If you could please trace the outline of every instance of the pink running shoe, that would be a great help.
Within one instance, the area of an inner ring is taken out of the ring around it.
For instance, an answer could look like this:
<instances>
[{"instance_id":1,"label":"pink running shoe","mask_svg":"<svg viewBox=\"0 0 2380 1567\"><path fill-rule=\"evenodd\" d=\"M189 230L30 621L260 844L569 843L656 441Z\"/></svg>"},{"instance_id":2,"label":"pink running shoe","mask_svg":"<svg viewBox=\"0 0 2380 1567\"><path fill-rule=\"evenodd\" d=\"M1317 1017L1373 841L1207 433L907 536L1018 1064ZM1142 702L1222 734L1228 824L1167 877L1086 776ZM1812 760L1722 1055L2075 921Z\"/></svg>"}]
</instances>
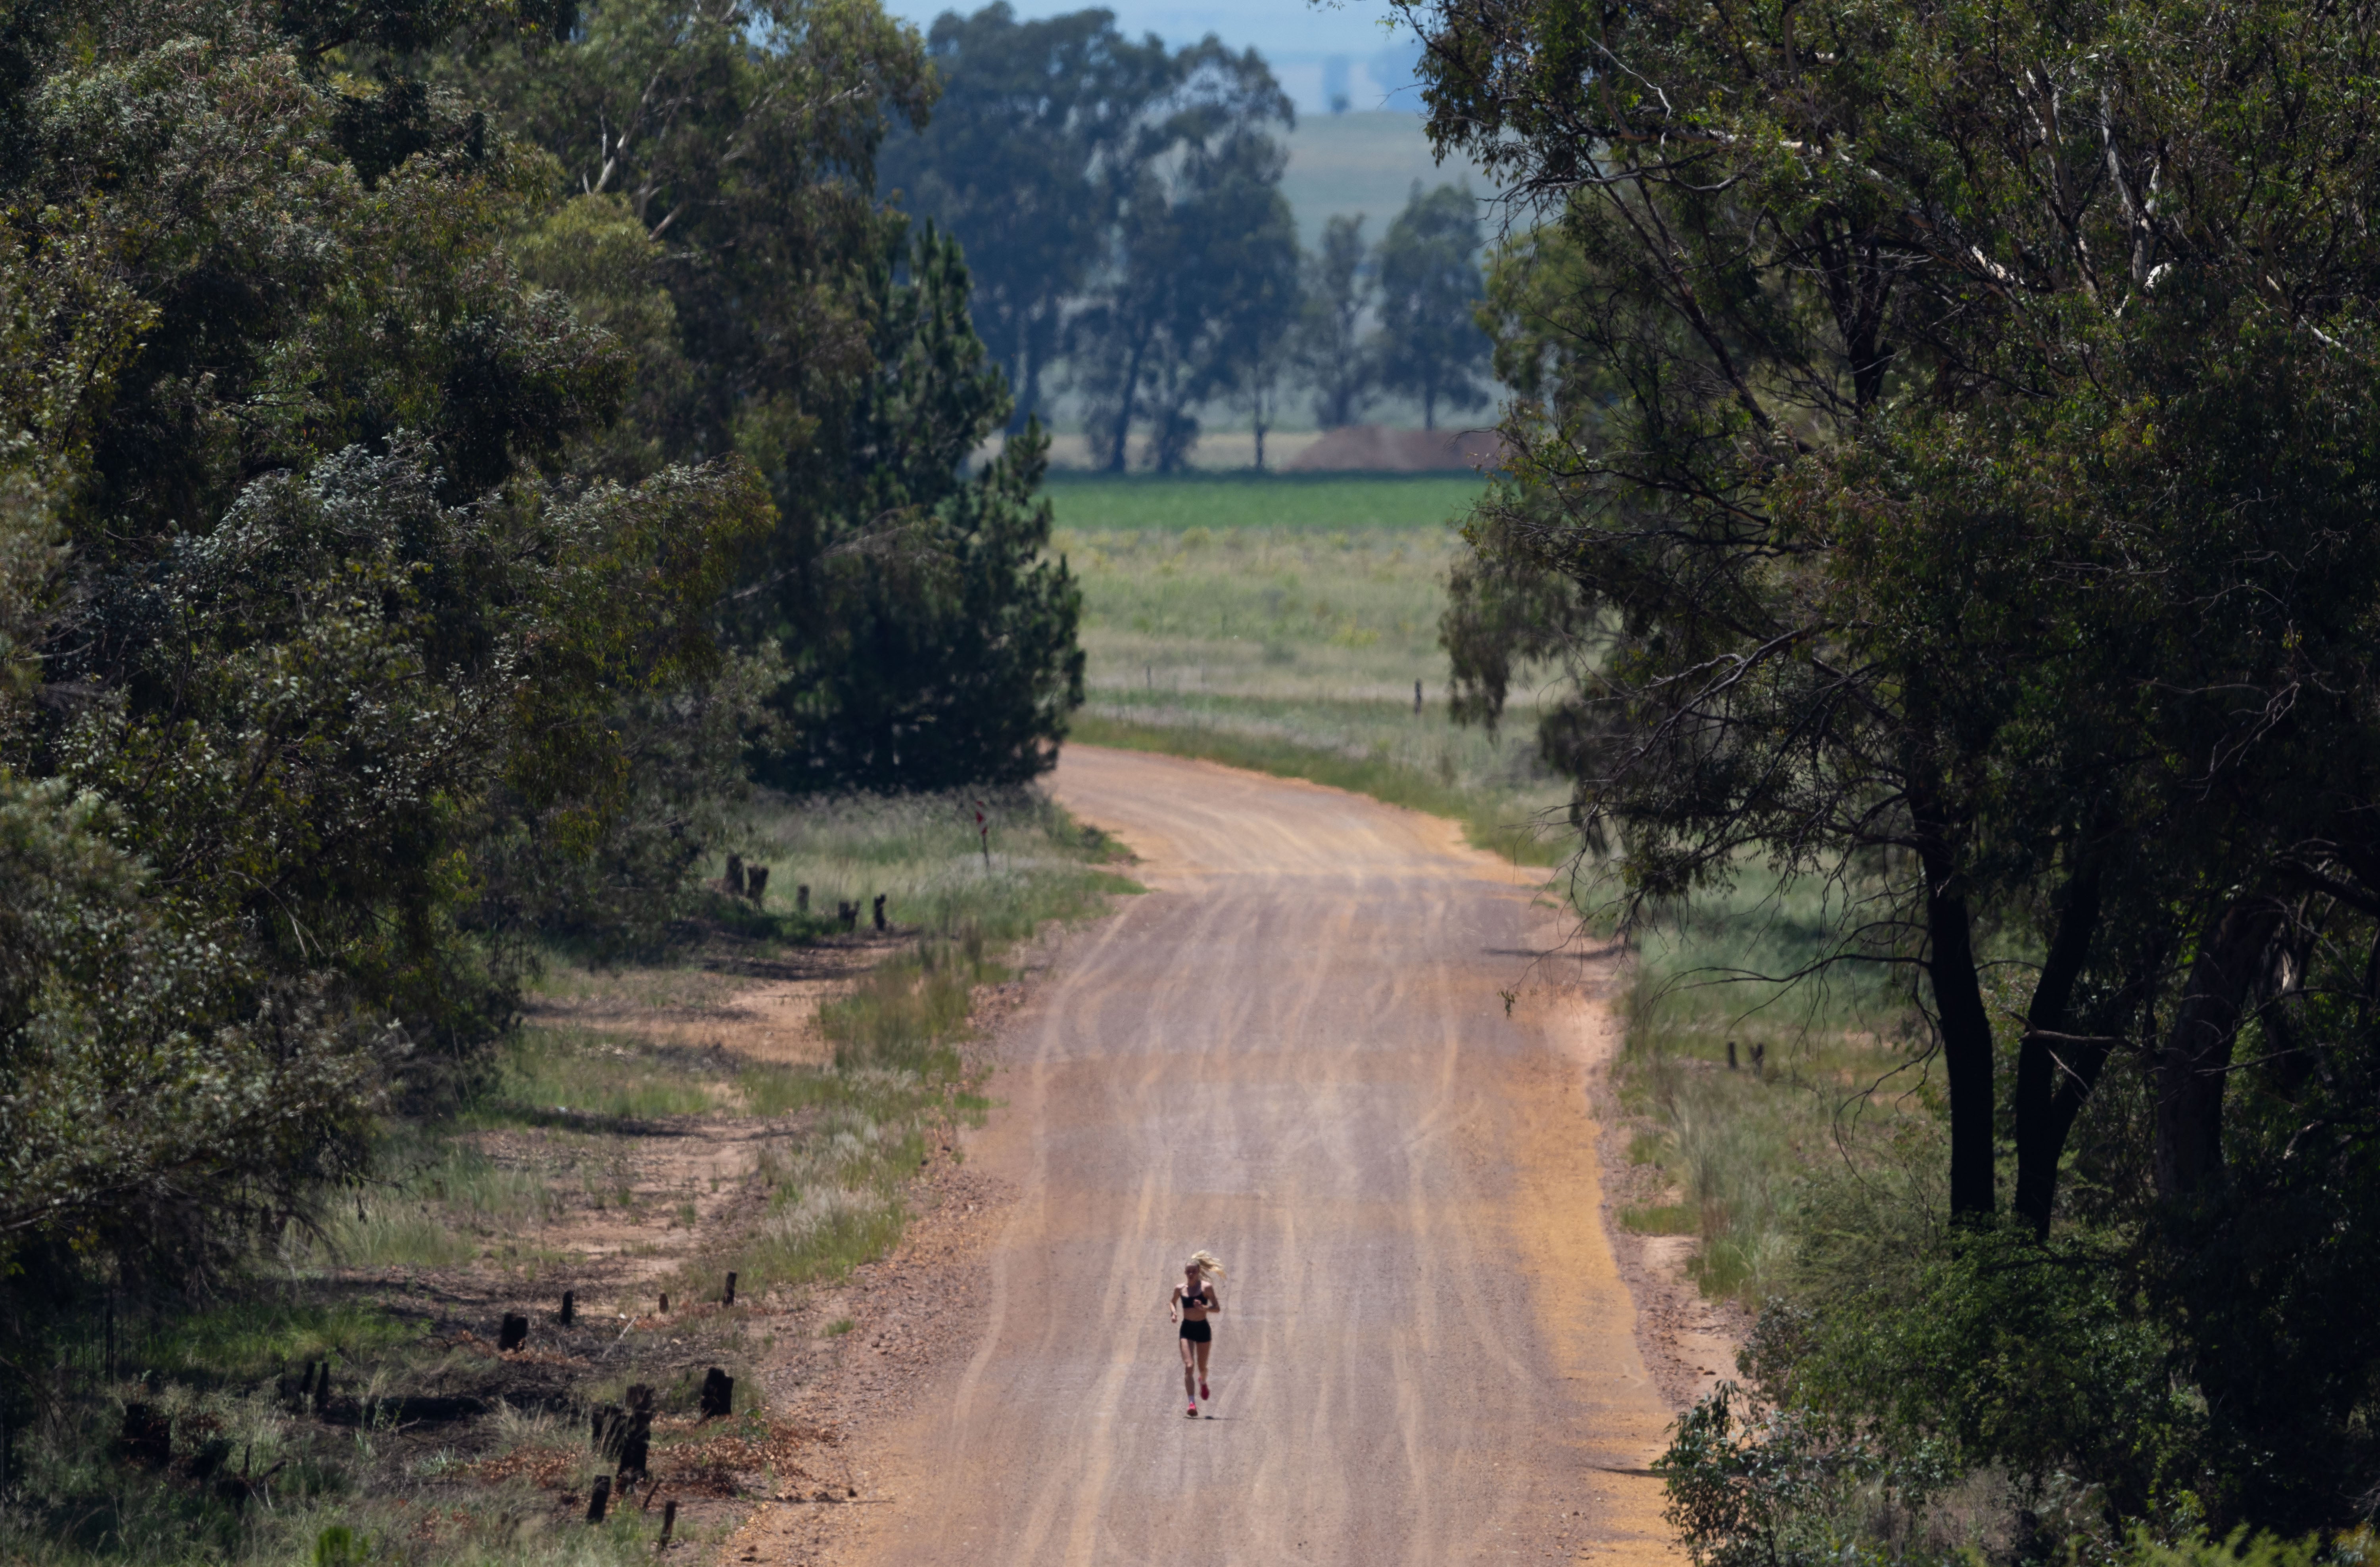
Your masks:
<instances>
[{"instance_id":1,"label":"pink running shoe","mask_svg":"<svg viewBox=\"0 0 2380 1567\"><path fill-rule=\"evenodd\" d=\"M1190 1404L1185 1412L1187 1417L1197 1418L1198 1411L1196 1403Z\"/></svg>"},{"instance_id":2,"label":"pink running shoe","mask_svg":"<svg viewBox=\"0 0 2380 1567\"><path fill-rule=\"evenodd\" d=\"M1204 1399L1210 1399L1211 1395L1208 1384L1202 1380L1199 1386L1199 1398Z\"/></svg>"}]
</instances>

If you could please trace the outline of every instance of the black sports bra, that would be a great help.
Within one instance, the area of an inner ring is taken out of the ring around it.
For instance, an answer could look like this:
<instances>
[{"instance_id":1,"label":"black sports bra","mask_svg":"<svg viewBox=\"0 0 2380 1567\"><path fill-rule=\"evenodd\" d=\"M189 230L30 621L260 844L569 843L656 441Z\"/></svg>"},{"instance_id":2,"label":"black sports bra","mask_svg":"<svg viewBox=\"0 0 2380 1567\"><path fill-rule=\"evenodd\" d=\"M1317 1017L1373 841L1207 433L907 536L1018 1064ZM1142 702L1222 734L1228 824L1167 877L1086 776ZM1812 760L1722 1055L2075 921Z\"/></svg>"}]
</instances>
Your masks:
<instances>
[{"instance_id":1,"label":"black sports bra","mask_svg":"<svg viewBox=\"0 0 2380 1567\"><path fill-rule=\"evenodd\" d=\"M1196 1291L1184 1290L1182 1295L1183 1306L1206 1308L1210 1304L1202 1284Z\"/></svg>"}]
</instances>

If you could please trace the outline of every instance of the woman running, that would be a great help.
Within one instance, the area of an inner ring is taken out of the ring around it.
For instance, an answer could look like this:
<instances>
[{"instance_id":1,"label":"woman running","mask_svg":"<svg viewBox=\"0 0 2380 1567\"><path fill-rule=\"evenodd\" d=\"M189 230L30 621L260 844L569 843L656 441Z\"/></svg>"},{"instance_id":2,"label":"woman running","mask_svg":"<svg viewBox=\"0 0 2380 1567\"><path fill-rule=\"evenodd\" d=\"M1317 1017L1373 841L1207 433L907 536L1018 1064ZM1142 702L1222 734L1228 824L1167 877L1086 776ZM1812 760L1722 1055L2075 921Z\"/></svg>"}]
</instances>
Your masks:
<instances>
[{"instance_id":1,"label":"woman running","mask_svg":"<svg viewBox=\"0 0 2380 1567\"><path fill-rule=\"evenodd\" d=\"M1226 1273L1222 1265L1209 1251L1197 1250L1185 1265L1184 1282L1173 1288L1170 1300L1170 1317L1178 1323L1185 1392L1189 1399L1187 1417L1198 1416L1198 1400L1210 1397L1206 1376L1212 1336L1208 1317L1223 1308L1219 1287Z\"/></svg>"}]
</instances>

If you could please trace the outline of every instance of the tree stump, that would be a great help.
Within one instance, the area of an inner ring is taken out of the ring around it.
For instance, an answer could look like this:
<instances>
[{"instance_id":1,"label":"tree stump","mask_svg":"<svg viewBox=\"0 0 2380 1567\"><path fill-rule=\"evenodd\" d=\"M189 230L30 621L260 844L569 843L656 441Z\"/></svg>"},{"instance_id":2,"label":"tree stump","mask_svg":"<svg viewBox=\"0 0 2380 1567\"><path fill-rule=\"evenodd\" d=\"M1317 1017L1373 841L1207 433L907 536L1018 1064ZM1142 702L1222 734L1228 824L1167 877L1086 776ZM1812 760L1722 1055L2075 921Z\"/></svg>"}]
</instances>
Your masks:
<instances>
[{"instance_id":1,"label":"tree stump","mask_svg":"<svg viewBox=\"0 0 2380 1567\"><path fill-rule=\"evenodd\" d=\"M724 1417L732 1414L734 1379L720 1367L712 1367L707 1372L699 1396L700 1415L705 1419Z\"/></svg>"},{"instance_id":2,"label":"tree stump","mask_svg":"<svg viewBox=\"0 0 2380 1567\"><path fill-rule=\"evenodd\" d=\"M880 893L875 896L873 902L873 926L876 930L881 932L887 929L887 922L885 911L887 895Z\"/></svg>"},{"instance_id":3,"label":"tree stump","mask_svg":"<svg viewBox=\"0 0 2380 1567\"><path fill-rule=\"evenodd\" d=\"M796 891L796 912L807 916L808 911L810 890L809 884L798 884Z\"/></svg>"},{"instance_id":4,"label":"tree stump","mask_svg":"<svg viewBox=\"0 0 2380 1567\"><path fill-rule=\"evenodd\" d=\"M621 1444L618 1466L619 1482L623 1488L630 1488L646 1474L649 1456L650 1434L649 1427L641 1418L630 1427Z\"/></svg>"},{"instance_id":5,"label":"tree stump","mask_svg":"<svg viewBox=\"0 0 2380 1567\"><path fill-rule=\"evenodd\" d=\"M735 1302L738 1274L735 1271L730 1271L726 1274L722 1299L722 1306L733 1306Z\"/></svg>"},{"instance_id":6,"label":"tree stump","mask_svg":"<svg viewBox=\"0 0 2380 1567\"><path fill-rule=\"evenodd\" d=\"M1765 1042L1755 1041L1751 1046L1750 1051L1751 1064L1755 1075L1765 1078Z\"/></svg>"},{"instance_id":7,"label":"tree stump","mask_svg":"<svg viewBox=\"0 0 2380 1567\"><path fill-rule=\"evenodd\" d=\"M678 1501L674 1498L665 1503L662 1525L657 1545L657 1554L668 1549L674 1531Z\"/></svg>"},{"instance_id":8,"label":"tree stump","mask_svg":"<svg viewBox=\"0 0 2380 1567\"><path fill-rule=\"evenodd\" d=\"M1737 1042L1730 1039L1726 1043L1726 1057L1727 1068L1731 1072L1739 1069Z\"/></svg>"},{"instance_id":9,"label":"tree stump","mask_svg":"<svg viewBox=\"0 0 2380 1567\"><path fill-rule=\"evenodd\" d=\"M722 881L723 889L729 895L740 897L745 895L747 883L744 865L740 855L731 854L726 856L726 866Z\"/></svg>"},{"instance_id":10,"label":"tree stump","mask_svg":"<svg viewBox=\"0 0 2380 1567\"><path fill-rule=\"evenodd\" d=\"M749 899L757 907L762 904L766 886L770 877L770 868L766 866L754 866L748 869L746 891Z\"/></svg>"},{"instance_id":11,"label":"tree stump","mask_svg":"<svg viewBox=\"0 0 2380 1567\"><path fill-rule=\"evenodd\" d=\"M163 1468L171 1463L171 1425L169 1417L158 1414L152 1406L145 1403L125 1404L119 1443L121 1452L126 1458L155 1468Z\"/></svg>"},{"instance_id":12,"label":"tree stump","mask_svg":"<svg viewBox=\"0 0 2380 1567\"><path fill-rule=\"evenodd\" d=\"M599 1476L593 1480L586 1519L589 1524L600 1524L604 1521L611 1494L612 1483L610 1476Z\"/></svg>"},{"instance_id":13,"label":"tree stump","mask_svg":"<svg viewBox=\"0 0 2380 1567\"><path fill-rule=\"evenodd\" d=\"M505 1314L502 1318L498 1344L500 1354L520 1349L525 1342L528 1327L526 1315Z\"/></svg>"},{"instance_id":14,"label":"tree stump","mask_svg":"<svg viewBox=\"0 0 2380 1567\"><path fill-rule=\"evenodd\" d=\"M575 1292L566 1291L563 1294L559 1314L559 1325L565 1327L571 1326L575 1320Z\"/></svg>"}]
</instances>

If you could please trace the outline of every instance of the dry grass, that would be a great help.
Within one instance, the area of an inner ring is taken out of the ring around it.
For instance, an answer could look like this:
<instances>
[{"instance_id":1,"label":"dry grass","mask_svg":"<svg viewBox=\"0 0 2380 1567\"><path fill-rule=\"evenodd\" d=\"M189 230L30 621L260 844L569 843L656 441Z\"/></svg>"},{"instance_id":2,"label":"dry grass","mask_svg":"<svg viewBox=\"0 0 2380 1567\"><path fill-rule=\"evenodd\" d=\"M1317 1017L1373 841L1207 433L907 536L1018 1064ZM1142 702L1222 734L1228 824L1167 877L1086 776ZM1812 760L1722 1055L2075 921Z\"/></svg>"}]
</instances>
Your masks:
<instances>
[{"instance_id":1,"label":"dry grass","mask_svg":"<svg viewBox=\"0 0 2380 1567\"><path fill-rule=\"evenodd\" d=\"M588 1409L643 1382L659 1394L650 1473L685 1504L676 1538L695 1561L731 1532L751 1498L849 1489L823 1436L769 1417L748 1314L716 1305L721 1270L738 1269L745 1302L837 1278L896 1243L922 1147L983 1110L963 1052L974 985L1004 977L1001 955L1048 920L1089 913L1123 882L1105 864L1112 851L1036 796L999 797L990 864L953 801L756 802L743 822L745 846L829 888L888 891L905 929L809 945L783 939L799 921L751 920L657 966L601 969L553 953L535 1011L446 1121L392 1127L374 1182L339 1194L316 1230L297 1226L216 1310L65 1328L45 1420L12 1431L9 1500L0 1506L0 1561L39 1563L607 1563L651 1558L659 1514L620 1503L603 1526L585 1524ZM799 1061L744 1052L675 1030L735 1015L741 998L790 974L820 976L807 1016L817 1048ZM126 1405L139 1402L170 1423L172 1458L161 1470L125 1464L115 1449ZM738 1382L735 1419L697 1426L695 1393L708 1367L724 1367ZM292 1391L301 1371L330 1366L335 1383L326 1404ZM527 1346L500 1354L493 1341L510 1311L535 1324ZM246 1504L233 1500L225 1474L255 1478ZM572 1326L555 1314L565 1287L577 1297Z\"/></svg>"},{"instance_id":2,"label":"dry grass","mask_svg":"<svg viewBox=\"0 0 2380 1567\"><path fill-rule=\"evenodd\" d=\"M1627 1039L1616 1076L1623 1106L1641 1120L1631 1160L1658 1168L1671 1188L1669 1198L1629 1210L1622 1220L1642 1233L1694 1234L1699 1243L1694 1272L1706 1293L1755 1306L1783 1284L1793 1263L1792 1233L1812 1193L1811 1177L1831 1169L1862 1168L1894 1142L1933 1135L1937 1097L1916 1046L1917 1033L1905 996L1848 969L1787 985L1758 978L1792 973L1829 948L1837 921L1817 893L1748 877L1735 893L1718 895L1641 934L1626 1006Z\"/></svg>"}]
</instances>

